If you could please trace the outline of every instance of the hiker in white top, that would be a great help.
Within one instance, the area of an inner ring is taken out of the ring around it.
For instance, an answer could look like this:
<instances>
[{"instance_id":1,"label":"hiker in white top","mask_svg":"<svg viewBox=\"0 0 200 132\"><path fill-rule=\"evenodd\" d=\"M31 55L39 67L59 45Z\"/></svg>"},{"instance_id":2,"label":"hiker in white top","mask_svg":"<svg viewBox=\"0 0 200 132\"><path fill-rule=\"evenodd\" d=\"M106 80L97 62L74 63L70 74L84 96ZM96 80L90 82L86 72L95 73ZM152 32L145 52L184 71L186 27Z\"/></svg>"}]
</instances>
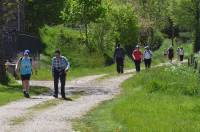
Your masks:
<instances>
[{"instance_id":1,"label":"hiker in white top","mask_svg":"<svg viewBox=\"0 0 200 132\"><path fill-rule=\"evenodd\" d=\"M178 57L179 55L180 62L182 62L184 58L184 51L183 47L181 47L178 52Z\"/></svg>"},{"instance_id":2,"label":"hiker in white top","mask_svg":"<svg viewBox=\"0 0 200 132\"><path fill-rule=\"evenodd\" d=\"M151 67L152 58L153 54L149 47L150 46L146 46L145 48L144 55L144 59L145 67L146 69Z\"/></svg>"}]
</instances>

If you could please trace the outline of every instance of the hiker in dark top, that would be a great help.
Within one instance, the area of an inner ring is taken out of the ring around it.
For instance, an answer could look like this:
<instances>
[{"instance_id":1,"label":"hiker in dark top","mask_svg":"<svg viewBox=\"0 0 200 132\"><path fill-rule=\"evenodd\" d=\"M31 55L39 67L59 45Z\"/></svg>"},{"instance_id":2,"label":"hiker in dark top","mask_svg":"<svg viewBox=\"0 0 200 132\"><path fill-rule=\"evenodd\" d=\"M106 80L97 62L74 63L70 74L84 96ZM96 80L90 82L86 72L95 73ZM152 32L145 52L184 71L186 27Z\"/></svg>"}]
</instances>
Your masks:
<instances>
[{"instance_id":1,"label":"hiker in dark top","mask_svg":"<svg viewBox=\"0 0 200 132\"><path fill-rule=\"evenodd\" d=\"M171 63L174 57L174 50L172 46L168 49L168 53L167 51L168 55L168 58Z\"/></svg>"},{"instance_id":2,"label":"hiker in dark top","mask_svg":"<svg viewBox=\"0 0 200 132\"><path fill-rule=\"evenodd\" d=\"M52 95L56 98L58 98L58 84L60 79L61 85L61 95L63 99L67 100L71 100L70 98L66 98L65 93L65 87L66 75L69 70L70 66L70 65L67 59L65 58L67 57L61 56L61 54L60 50L56 50L55 53L55 57L53 57L52 62L52 72L54 80L54 95Z\"/></svg>"},{"instance_id":3,"label":"hiker in dark top","mask_svg":"<svg viewBox=\"0 0 200 132\"><path fill-rule=\"evenodd\" d=\"M124 65L125 53L123 48L119 46L121 45L119 44L117 44L117 48L115 49L114 56L114 62L116 62L117 66L117 72L120 73L124 73Z\"/></svg>"},{"instance_id":4,"label":"hiker in dark top","mask_svg":"<svg viewBox=\"0 0 200 132\"><path fill-rule=\"evenodd\" d=\"M133 51L132 56L135 63L136 72L140 72L141 68L140 70L140 66L143 56L142 51L141 53L139 45L137 45L135 50Z\"/></svg>"}]
</instances>

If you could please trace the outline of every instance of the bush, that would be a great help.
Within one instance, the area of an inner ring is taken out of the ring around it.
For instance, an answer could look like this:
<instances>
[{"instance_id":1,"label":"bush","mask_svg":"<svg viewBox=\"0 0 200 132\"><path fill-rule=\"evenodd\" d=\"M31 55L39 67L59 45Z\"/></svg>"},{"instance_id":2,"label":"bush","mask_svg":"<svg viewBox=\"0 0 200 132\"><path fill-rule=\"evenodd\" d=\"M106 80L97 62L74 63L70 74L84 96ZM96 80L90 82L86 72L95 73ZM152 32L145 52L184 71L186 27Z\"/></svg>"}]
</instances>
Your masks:
<instances>
[{"instance_id":1,"label":"bush","mask_svg":"<svg viewBox=\"0 0 200 132\"><path fill-rule=\"evenodd\" d=\"M162 44L164 40L164 38L161 32L157 31L154 32L156 33L154 33L152 42L150 44L150 48L151 46L152 50L156 50L159 49Z\"/></svg>"}]
</instances>

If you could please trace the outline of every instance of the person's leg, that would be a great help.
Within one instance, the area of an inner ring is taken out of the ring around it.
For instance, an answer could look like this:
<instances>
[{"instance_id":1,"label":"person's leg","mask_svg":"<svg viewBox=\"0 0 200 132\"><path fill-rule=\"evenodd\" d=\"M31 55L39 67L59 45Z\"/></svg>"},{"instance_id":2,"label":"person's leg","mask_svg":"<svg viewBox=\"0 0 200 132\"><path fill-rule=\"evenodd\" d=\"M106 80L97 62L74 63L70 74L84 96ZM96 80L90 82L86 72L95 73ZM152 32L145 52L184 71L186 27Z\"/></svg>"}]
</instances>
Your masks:
<instances>
[{"instance_id":1,"label":"person's leg","mask_svg":"<svg viewBox=\"0 0 200 132\"><path fill-rule=\"evenodd\" d=\"M66 77L66 73L63 72L60 76L61 88L61 92L62 98L66 98L65 95L65 87Z\"/></svg>"},{"instance_id":2,"label":"person's leg","mask_svg":"<svg viewBox=\"0 0 200 132\"><path fill-rule=\"evenodd\" d=\"M149 68L151 68L152 59L149 59Z\"/></svg>"},{"instance_id":3,"label":"person's leg","mask_svg":"<svg viewBox=\"0 0 200 132\"><path fill-rule=\"evenodd\" d=\"M137 71L137 61L135 60L134 59L135 67L136 73Z\"/></svg>"},{"instance_id":4,"label":"person's leg","mask_svg":"<svg viewBox=\"0 0 200 132\"><path fill-rule=\"evenodd\" d=\"M136 71L137 72L141 71L140 70L140 65L139 61L135 61Z\"/></svg>"},{"instance_id":5,"label":"person's leg","mask_svg":"<svg viewBox=\"0 0 200 132\"><path fill-rule=\"evenodd\" d=\"M117 70L118 73L120 73L120 59L118 58L116 58Z\"/></svg>"},{"instance_id":6,"label":"person's leg","mask_svg":"<svg viewBox=\"0 0 200 132\"><path fill-rule=\"evenodd\" d=\"M140 69L141 61L138 61L138 72L140 72L141 68Z\"/></svg>"},{"instance_id":7,"label":"person's leg","mask_svg":"<svg viewBox=\"0 0 200 132\"><path fill-rule=\"evenodd\" d=\"M122 57L121 62L121 73L124 73L124 59Z\"/></svg>"},{"instance_id":8,"label":"person's leg","mask_svg":"<svg viewBox=\"0 0 200 132\"><path fill-rule=\"evenodd\" d=\"M184 56L183 55L180 55L180 60L182 63Z\"/></svg>"},{"instance_id":9,"label":"person's leg","mask_svg":"<svg viewBox=\"0 0 200 132\"><path fill-rule=\"evenodd\" d=\"M29 98L30 97L29 93L30 83L29 85L29 80L25 80L25 85L26 93L26 97Z\"/></svg>"},{"instance_id":10,"label":"person's leg","mask_svg":"<svg viewBox=\"0 0 200 132\"><path fill-rule=\"evenodd\" d=\"M22 80L22 84L24 97L26 97L26 84L25 80Z\"/></svg>"},{"instance_id":11,"label":"person's leg","mask_svg":"<svg viewBox=\"0 0 200 132\"><path fill-rule=\"evenodd\" d=\"M144 59L145 68L147 69L148 67L148 60L146 59Z\"/></svg>"},{"instance_id":12,"label":"person's leg","mask_svg":"<svg viewBox=\"0 0 200 132\"><path fill-rule=\"evenodd\" d=\"M59 79L59 75L58 71L54 71L54 76L53 74L54 78L54 95L53 96L57 98L58 96L58 87Z\"/></svg>"}]
</instances>

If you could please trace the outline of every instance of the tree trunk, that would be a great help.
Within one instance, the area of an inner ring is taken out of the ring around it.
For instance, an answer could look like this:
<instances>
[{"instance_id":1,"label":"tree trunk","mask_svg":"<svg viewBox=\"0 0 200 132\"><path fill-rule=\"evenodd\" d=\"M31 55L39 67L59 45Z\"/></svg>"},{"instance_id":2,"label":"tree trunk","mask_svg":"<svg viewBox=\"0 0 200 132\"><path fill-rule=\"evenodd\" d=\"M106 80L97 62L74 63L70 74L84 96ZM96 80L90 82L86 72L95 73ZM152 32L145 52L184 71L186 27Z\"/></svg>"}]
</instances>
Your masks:
<instances>
[{"instance_id":1,"label":"tree trunk","mask_svg":"<svg viewBox=\"0 0 200 132\"><path fill-rule=\"evenodd\" d=\"M85 24L85 33L86 41L86 45L89 49L88 44L88 26L89 25Z\"/></svg>"},{"instance_id":2,"label":"tree trunk","mask_svg":"<svg viewBox=\"0 0 200 132\"><path fill-rule=\"evenodd\" d=\"M3 30L5 18L1 17L0 18L0 83L2 84L6 84L8 83L8 79L6 74L5 63L5 46L3 40ZM0 12L3 12L2 14L4 13L3 10L3 1L0 1Z\"/></svg>"},{"instance_id":3,"label":"tree trunk","mask_svg":"<svg viewBox=\"0 0 200 132\"><path fill-rule=\"evenodd\" d=\"M196 8L195 11L196 11L195 15L196 13L195 17L196 21L195 30L195 37L194 48L194 52L198 52L200 49L200 13L199 6L199 2L197 2L196 4Z\"/></svg>"}]
</instances>

